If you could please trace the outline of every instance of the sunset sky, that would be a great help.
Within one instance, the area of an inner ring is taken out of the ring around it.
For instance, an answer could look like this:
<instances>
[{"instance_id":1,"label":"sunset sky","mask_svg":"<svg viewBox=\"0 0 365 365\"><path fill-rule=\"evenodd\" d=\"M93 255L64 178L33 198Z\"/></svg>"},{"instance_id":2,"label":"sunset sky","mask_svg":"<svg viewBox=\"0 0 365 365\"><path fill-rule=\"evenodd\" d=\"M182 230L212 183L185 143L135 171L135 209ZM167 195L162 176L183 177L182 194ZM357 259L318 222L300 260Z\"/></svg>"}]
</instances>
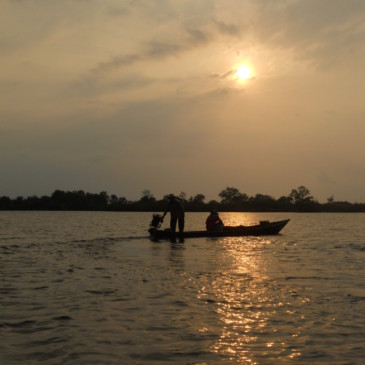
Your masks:
<instances>
[{"instance_id":1,"label":"sunset sky","mask_svg":"<svg viewBox=\"0 0 365 365\"><path fill-rule=\"evenodd\" d=\"M0 196L50 195L55 189L94 192L106 191L132 200L139 199L143 190L148 188L157 199L168 193L205 194L208 200L218 198L218 193L229 185L249 195L260 193L279 198L301 185L306 186L317 200L324 203L332 194L336 200L365 203L365 0L359 0L0 0Z\"/></svg>"}]
</instances>

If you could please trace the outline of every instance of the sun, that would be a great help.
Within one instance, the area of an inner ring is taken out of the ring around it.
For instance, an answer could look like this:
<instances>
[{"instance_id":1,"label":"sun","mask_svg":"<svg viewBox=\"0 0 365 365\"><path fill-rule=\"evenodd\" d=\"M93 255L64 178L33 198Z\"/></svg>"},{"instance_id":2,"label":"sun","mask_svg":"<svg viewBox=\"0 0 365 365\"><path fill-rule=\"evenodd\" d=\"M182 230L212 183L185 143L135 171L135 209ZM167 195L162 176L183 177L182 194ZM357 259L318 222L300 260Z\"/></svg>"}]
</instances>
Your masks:
<instances>
[{"instance_id":1,"label":"sun","mask_svg":"<svg viewBox=\"0 0 365 365\"><path fill-rule=\"evenodd\" d=\"M246 65L242 65L237 68L236 77L241 80L247 80L251 78L252 76L252 72L250 68Z\"/></svg>"}]
</instances>

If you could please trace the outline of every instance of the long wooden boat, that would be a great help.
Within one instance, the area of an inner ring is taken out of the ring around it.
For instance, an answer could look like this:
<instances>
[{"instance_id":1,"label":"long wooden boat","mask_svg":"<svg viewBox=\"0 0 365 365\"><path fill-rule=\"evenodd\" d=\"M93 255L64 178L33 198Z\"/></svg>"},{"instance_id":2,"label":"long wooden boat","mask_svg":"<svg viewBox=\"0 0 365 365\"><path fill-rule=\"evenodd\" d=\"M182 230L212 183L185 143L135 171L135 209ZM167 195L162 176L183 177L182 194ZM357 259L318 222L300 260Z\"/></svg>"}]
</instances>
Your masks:
<instances>
[{"instance_id":1,"label":"long wooden boat","mask_svg":"<svg viewBox=\"0 0 365 365\"><path fill-rule=\"evenodd\" d=\"M291 219L284 220L272 222L266 221L261 221L260 224L248 226L225 226L222 232L201 230L199 231L184 231L183 235L185 239L186 238L213 237L226 237L249 236L253 236L274 235L278 234L286 225ZM152 227L148 230L150 234L152 240L164 239L168 239L171 237L171 233L170 229L161 230L155 227Z\"/></svg>"}]
</instances>

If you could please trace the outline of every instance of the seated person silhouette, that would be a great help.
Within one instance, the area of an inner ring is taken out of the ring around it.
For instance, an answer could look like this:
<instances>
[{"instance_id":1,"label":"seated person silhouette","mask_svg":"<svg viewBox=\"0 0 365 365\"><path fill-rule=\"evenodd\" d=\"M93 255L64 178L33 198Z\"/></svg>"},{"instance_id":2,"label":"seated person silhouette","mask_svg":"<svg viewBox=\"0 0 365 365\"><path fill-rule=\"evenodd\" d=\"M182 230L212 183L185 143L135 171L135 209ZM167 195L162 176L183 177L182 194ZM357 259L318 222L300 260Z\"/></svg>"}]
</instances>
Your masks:
<instances>
[{"instance_id":1,"label":"seated person silhouette","mask_svg":"<svg viewBox=\"0 0 365 365\"><path fill-rule=\"evenodd\" d=\"M206 221L206 227L207 231L223 232L224 225L222 221L219 216L218 212L215 210L213 210L207 218Z\"/></svg>"}]
</instances>

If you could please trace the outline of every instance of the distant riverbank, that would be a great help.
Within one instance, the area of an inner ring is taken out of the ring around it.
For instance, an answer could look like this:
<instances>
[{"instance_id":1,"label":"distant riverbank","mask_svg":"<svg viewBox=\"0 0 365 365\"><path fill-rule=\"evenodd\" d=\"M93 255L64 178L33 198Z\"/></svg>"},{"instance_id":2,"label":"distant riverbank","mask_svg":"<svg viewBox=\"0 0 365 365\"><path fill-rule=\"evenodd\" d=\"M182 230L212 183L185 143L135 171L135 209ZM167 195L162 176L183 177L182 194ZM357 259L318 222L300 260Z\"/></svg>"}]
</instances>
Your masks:
<instances>
[{"instance_id":1,"label":"distant riverbank","mask_svg":"<svg viewBox=\"0 0 365 365\"><path fill-rule=\"evenodd\" d=\"M220 201L212 200L205 202L205 196L200 194L187 198L183 192L178 196L183 202L187 212L207 212L213 210L224 212L352 212L365 212L365 203L352 203L345 201L337 201L332 197L328 198L326 203L320 203L313 198L307 188L301 186L292 190L290 194L276 199L269 195L259 194L251 197L235 188L228 187L219 193ZM98 193L87 193L81 190L77 191L65 191L57 190L50 196L42 196L18 197L14 199L4 196L0 197L0 210L79 211L136 211L155 212L164 211L167 203L166 196L159 200L154 197L148 190L142 191L142 197L136 201L131 201L122 196L110 195L105 191Z\"/></svg>"}]
</instances>

